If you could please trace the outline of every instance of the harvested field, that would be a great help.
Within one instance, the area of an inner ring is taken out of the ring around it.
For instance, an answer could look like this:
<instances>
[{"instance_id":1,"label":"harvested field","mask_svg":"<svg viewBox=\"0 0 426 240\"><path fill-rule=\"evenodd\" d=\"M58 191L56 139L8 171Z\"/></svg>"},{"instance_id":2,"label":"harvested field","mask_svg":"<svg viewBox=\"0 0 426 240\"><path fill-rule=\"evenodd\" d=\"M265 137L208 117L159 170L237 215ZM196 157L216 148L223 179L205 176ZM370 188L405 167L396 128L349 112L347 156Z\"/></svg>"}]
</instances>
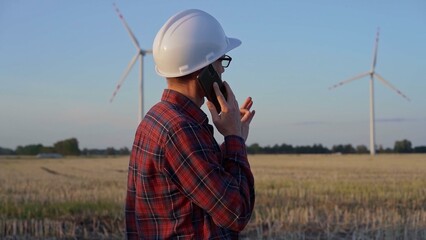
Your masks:
<instances>
[{"instance_id":1,"label":"harvested field","mask_svg":"<svg viewBox=\"0 0 426 240\"><path fill-rule=\"evenodd\" d=\"M250 159L256 182L256 202L254 214L249 224L242 234L244 239L426 239L426 155L408 155L378 155L373 159L368 155L250 155ZM74 158L52 159L17 158L0 158L0 239L122 239L124 235L123 208L126 185L128 157L118 158Z\"/></svg>"}]
</instances>

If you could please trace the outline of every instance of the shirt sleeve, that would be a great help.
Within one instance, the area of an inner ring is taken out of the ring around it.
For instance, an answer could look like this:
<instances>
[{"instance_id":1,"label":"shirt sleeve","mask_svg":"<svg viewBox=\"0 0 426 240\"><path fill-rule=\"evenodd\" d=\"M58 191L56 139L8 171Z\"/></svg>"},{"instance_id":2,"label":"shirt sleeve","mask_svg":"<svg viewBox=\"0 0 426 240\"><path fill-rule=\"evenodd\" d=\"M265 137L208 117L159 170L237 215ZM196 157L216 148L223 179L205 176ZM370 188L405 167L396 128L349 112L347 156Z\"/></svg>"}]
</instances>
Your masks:
<instances>
[{"instance_id":1,"label":"shirt sleeve","mask_svg":"<svg viewBox=\"0 0 426 240\"><path fill-rule=\"evenodd\" d=\"M166 146L167 151L166 153L167 163L164 170L183 193L195 203L209 213L215 223L219 226L235 231L242 231L250 219L254 204L254 179L247 158L246 147L243 139L237 136L225 136L224 151L221 151L212 134L207 129L200 126L188 123L184 123L177 128L170 131Z\"/></svg>"}]
</instances>

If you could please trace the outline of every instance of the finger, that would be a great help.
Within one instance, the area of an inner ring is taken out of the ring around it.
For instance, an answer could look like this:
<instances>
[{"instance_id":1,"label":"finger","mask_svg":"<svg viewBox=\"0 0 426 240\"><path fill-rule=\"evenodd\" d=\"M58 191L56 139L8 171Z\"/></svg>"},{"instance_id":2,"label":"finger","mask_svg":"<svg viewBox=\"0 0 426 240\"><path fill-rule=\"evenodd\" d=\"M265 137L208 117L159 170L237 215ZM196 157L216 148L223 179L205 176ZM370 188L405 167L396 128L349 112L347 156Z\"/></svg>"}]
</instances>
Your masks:
<instances>
[{"instance_id":1,"label":"finger","mask_svg":"<svg viewBox=\"0 0 426 240\"><path fill-rule=\"evenodd\" d=\"M249 110L250 110L250 109L253 104L252 98L250 97L248 97L244 102L241 107L242 108Z\"/></svg>"},{"instance_id":2,"label":"finger","mask_svg":"<svg viewBox=\"0 0 426 240\"><path fill-rule=\"evenodd\" d=\"M212 121L215 122L218 118L219 120L219 115L216 108L212 102L208 101L207 100L207 104L206 102L208 108L210 112L212 117Z\"/></svg>"},{"instance_id":3,"label":"finger","mask_svg":"<svg viewBox=\"0 0 426 240\"><path fill-rule=\"evenodd\" d=\"M249 110L242 108L244 109L240 109L241 121L242 122L248 121L246 120L249 118L250 112Z\"/></svg>"},{"instance_id":4,"label":"finger","mask_svg":"<svg viewBox=\"0 0 426 240\"><path fill-rule=\"evenodd\" d=\"M250 122L252 121L254 117L256 112L255 111L254 109L253 112L252 110L249 118L248 121L247 119L248 123L252 123Z\"/></svg>"},{"instance_id":5,"label":"finger","mask_svg":"<svg viewBox=\"0 0 426 240\"><path fill-rule=\"evenodd\" d=\"M250 110L253 105L253 102L250 97L250 101L246 108L246 109Z\"/></svg>"},{"instance_id":6,"label":"finger","mask_svg":"<svg viewBox=\"0 0 426 240\"><path fill-rule=\"evenodd\" d=\"M255 111L254 110L252 111L251 112L245 109L241 111L242 115L241 122L246 124L250 124L255 114Z\"/></svg>"},{"instance_id":7,"label":"finger","mask_svg":"<svg viewBox=\"0 0 426 240\"><path fill-rule=\"evenodd\" d=\"M253 105L253 101L252 101L251 97L248 97L244 103L243 104L241 108L241 109L245 109L250 111L250 110Z\"/></svg>"},{"instance_id":8,"label":"finger","mask_svg":"<svg viewBox=\"0 0 426 240\"><path fill-rule=\"evenodd\" d=\"M239 109L238 101L237 101L233 92L229 84L225 81L223 83L226 89L228 98L227 97L227 102L231 108L236 109L236 110Z\"/></svg>"},{"instance_id":9,"label":"finger","mask_svg":"<svg viewBox=\"0 0 426 240\"><path fill-rule=\"evenodd\" d=\"M248 97L245 102L244 102L242 107L240 109L240 113L242 119L244 116L245 111L243 110L250 111L251 107L253 106L253 102L251 97Z\"/></svg>"},{"instance_id":10,"label":"finger","mask_svg":"<svg viewBox=\"0 0 426 240\"><path fill-rule=\"evenodd\" d=\"M217 98L223 112L224 110L226 111L228 110L228 106L226 101L217 83L215 83L217 82L213 83L213 88L215 92Z\"/></svg>"},{"instance_id":11,"label":"finger","mask_svg":"<svg viewBox=\"0 0 426 240\"><path fill-rule=\"evenodd\" d=\"M225 81L223 81L223 83L225 86L227 93L228 97L227 95L228 99L227 97L228 100L233 99L235 99L235 96L229 84Z\"/></svg>"}]
</instances>

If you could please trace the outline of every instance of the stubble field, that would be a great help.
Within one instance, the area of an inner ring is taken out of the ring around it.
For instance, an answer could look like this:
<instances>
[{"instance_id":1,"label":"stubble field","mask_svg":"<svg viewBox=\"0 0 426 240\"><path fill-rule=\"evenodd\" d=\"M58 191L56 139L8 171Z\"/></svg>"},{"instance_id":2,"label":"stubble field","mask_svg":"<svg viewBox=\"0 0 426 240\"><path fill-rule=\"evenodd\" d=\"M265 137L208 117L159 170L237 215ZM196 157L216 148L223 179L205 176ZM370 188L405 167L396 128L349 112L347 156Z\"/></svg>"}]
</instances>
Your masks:
<instances>
[{"instance_id":1,"label":"stubble field","mask_svg":"<svg viewBox=\"0 0 426 240\"><path fill-rule=\"evenodd\" d=\"M256 183L256 201L254 213L250 222L242 234L242 239L426 239L426 155L410 155L378 155L374 159L367 155L253 155L249 156ZM123 205L125 196L128 156L118 158L66 158L62 159L0 158L0 239L124 239Z\"/></svg>"}]
</instances>

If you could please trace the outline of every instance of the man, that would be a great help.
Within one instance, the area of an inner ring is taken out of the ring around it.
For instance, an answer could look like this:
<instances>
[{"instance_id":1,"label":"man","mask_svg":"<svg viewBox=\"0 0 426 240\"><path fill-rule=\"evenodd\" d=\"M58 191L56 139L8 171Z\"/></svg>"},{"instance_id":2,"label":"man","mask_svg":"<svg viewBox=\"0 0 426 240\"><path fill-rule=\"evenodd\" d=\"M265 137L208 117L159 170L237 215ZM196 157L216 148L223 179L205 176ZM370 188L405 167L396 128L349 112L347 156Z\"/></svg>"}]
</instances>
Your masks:
<instances>
[{"instance_id":1,"label":"man","mask_svg":"<svg viewBox=\"0 0 426 240\"><path fill-rule=\"evenodd\" d=\"M205 12L193 9L181 12L170 18L159 31L153 43L153 53L157 73L167 79L167 89L164 90L161 101L149 110L137 129L129 164L128 185L126 201L126 226L128 239L238 239L238 233L244 229L250 219L254 205L254 180L247 157L245 143L248 136L249 126L255 112L250 110L253 103L248 97L240 109L230 86L225 82L227 101L215 83L213 86L221 108L220 114L211 102L206 102L216 129L224 136L224 142L220 147L214 138L212 126L208 124L208 117L200 108L203 104L206 95L200 85L197 78L202 69L211 64L220 76L232 59L224 54L241 44L240 40L227 37L217 20Z\"/></svg>"}]
</instances>

